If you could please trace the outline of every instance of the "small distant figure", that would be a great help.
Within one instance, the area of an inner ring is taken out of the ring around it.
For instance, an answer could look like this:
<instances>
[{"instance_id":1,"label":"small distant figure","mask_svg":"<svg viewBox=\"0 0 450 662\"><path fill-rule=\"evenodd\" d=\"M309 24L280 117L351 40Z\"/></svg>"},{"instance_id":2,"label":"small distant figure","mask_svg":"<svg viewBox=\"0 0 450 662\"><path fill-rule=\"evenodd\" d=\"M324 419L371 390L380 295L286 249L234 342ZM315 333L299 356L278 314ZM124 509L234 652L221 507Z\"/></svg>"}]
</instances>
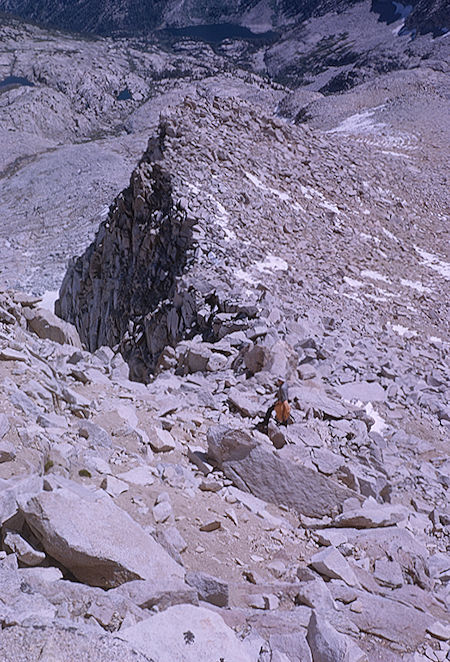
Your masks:
<instances>
[{"instance_id":1,"label":"small distant figure","mask_svg":"<svg viewBox=\"0 0 450 662\"><path fill-rule=\"evenodd\" d=\"M283 380L278 380L277 400L274 406L275 414L276 419L278 423L286 426L290 420L290 405L288 401L289 396L288 391L288 387Z\"/></svg>"},{"instance_id":2,"label":"small distant figure","mask_svg":"<svg viewBox=\"0 0 450 662\"><path fill-rule=\"evenodd\" d=\"M273 410L275 413L275 418L278 424L286 426L291 422L290 412L291 410L289 402L288 386L283 379L278 379L276 383L278 387L276 402L268 408L264 419L263 426L267 429Z\"/></svg>"}]
</instances>

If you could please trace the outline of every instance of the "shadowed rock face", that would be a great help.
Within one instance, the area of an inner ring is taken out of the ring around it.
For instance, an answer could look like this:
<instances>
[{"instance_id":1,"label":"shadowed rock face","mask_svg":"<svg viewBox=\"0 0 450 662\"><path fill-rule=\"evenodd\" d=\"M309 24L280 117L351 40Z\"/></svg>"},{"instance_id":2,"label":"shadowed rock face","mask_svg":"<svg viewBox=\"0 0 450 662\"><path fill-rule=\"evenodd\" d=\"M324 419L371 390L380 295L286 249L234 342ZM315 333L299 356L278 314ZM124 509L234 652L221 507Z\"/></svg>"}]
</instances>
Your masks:
<instances>
[{"instance_id":1,"label":"shadowed rock face","mask_svg":"<svg viewBox=\"0 0 450 662\"><path fill-rule=\"evenodd\" d=\"M433 32L434 36L439 36L445 31L450 29L450 6L447 0L418 0L411 13L406 19L405 26L411 30L417 30L420 34L424 34L428 32Z\"/></svg>"},{"instance_id":2,"label":"shadowed rock face","mask_svg":"<svg viewBox=\"0 0 450 662\"><path fill-rule=\"evenodd\" d=\"M72 263L62 284L56 310L60 316L76 325L86 346L92 351L103 345L113 346L120 343L123 354L130 363L132 377L145 380L147 368L153 368L156 360L164 347L179 338L192 321L182 300L176 303L184 314L174 320L174 312L170 316L176 288L176 279L182 274L189 256L192 233L190 223L182 207L173 201L170 177L156 161L161 154L159 140L152 141L140 164L132 174L129 187L117 197L111 208L109 217L100 227L95 239L81 258ZM131 321L133 329L131 336L129 329Z\"/></svg>"}]
</instances>

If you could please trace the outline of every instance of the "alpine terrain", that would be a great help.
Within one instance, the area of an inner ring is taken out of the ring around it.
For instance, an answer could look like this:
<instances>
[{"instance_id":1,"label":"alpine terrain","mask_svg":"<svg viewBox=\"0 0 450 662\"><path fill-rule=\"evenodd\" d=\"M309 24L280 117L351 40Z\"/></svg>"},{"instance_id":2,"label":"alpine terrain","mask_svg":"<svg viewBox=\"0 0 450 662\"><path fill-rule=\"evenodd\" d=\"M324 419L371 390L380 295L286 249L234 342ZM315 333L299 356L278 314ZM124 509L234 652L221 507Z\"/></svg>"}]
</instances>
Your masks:
<instances>
[{"instance_id":1,"label":"alpine terrain","mask_svg":"<svg viewBox=\"0 0 450 662\"><path fill-rule=\"evenodd\" d=\"M448 162L450 142L448 4L437 0L411 2L324 0L317 2L285 0L110 2L0 0L0 637L1 662L442 662L450 659L450 439Z\"/></svg>"}]
</instances>

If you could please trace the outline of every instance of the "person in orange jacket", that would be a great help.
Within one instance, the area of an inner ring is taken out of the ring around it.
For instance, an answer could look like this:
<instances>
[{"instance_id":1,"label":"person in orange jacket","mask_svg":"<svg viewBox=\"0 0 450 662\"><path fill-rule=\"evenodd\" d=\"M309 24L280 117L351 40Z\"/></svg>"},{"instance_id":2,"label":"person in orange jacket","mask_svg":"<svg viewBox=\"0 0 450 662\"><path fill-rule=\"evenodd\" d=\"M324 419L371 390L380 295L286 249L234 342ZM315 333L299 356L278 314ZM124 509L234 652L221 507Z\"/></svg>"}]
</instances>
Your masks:
<instances>
[{"instance_id":1,"label":"person in orange jacket","mask_svg":"<svg viewBox=\"0 0 450 662\"><path fill-rule=\"evenodd\" d=\"M280 424L287 426L290 419L290 405L288 399L289 396L288 391L288 386L284 381L280 379L277 383L278 385L277 400L274 406L276 420Z\"/></svg>"},{"instance_id":2,"label":"person in orange jacket","mask_svg":"<svg viewBox=\"0 0 450 662\"><path fill-rule=\"evenodd\" d=\"M267 428L272 412L275 411L275 416L277 423L282 425L287 426L290 421L290 412L291 410L289 402L288 387L284 380L280 378L276 382L278 387L277 394L277 399L275 403L269 407L265 416L263 425Z\"/></svg>"}]
</instances>

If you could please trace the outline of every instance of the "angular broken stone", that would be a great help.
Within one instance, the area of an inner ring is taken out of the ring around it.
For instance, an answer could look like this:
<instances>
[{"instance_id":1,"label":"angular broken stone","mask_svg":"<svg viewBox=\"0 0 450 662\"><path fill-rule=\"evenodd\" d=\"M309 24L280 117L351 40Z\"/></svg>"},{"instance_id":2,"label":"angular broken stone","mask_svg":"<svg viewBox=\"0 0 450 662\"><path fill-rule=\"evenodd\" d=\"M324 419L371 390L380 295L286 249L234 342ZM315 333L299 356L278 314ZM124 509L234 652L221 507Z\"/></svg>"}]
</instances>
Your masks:
<instances>
[{"instance_id":1,"label":"angular broken stone","mask_svg":"<svg viewBox=\"0 0 450 662\"><path fill-rule=\"evenodd\" d=\"M350 618L360 631L380 637L409 650L417 650L424 641L427 628L436 621L435 617L419 609L413 608L399 602L363 591L358 591L358 600L361 606L359 612L347 612Z\"/></svg>"},{"instance_id":2,"label":"angular broken stone","mask_svg":"<svg viewBox=\"0 0 450 662\"><path fill-rule=\"evenodd\" d=\"M287 437L291 443L300 444L310 447L321 448L324 444L317 431L307 425L301 424L294 424L287 427L286 432Z\"/></svg>"},{"instance_id":3,"label":"angular broken stone","mask_svg":"<svg viewBox=\"0 0 450 662\"><path fill-rule=\"evenodd\" d=\"M30 582L55 582L63 578L62 571L55 567L51 566L49 567L35 567L19 568L18 571L19 577L24 580Z\"/></svg>"},{"instance_id":4,"label":"angular broken stone","mask_svg":"<svg viewBox=\"0 0 450 662\"><path fill-rule=\"evenodd\" d=\"M374 577L380 584L392 588L396 588L402 586L404 582L403 576L400 564L395 561L390 561L387 559L377 559L375 562Z\"/></svg>"},{"instance_id":5,"label":"angular broken stone","mask_svg":"<svg viewBox=\"0 0 450 662\"><path fill-rule=\"evenodd\" d=\"M104 446L109 447L113 445L113 442L110 434L99 425L90 421L83 421L78 429L80 436L88 439L92 446Z\"/></svg>"},{"instance_id":6,"label":"angular broken stone","mask_svg":"<svg viewBox=\"0 0 450 662\"><path fill-rule=\"evenodd\" d=\"M132 484L145 486L151 485L155 482L155 478L149 466L142 465L118 474L118 478L122 480Z\"/></svg>"},{"instance_id":7,"label":"angular broken stone","mask_svg":"<svg viewBox=\"0 0 450 662\"><path fill-rule=\"evenodd\" d=\"M46 557L45 553L35 549L18 533L9 530L4 537L3 545L12 552L15 553L19 561L29 566L34 566L38 565L44 561Z\"/></svg>"},{"instance_id":8,"label":"angular broken stone","mask_svg":"<svg viewBox=\"0 0 450 662\"><path fill-rule=\"evenodd\" d=\"M296 604L303 604L309 607L319 609L323 611L334 609L334 602L330 592L325 582L321 578L317 578L312 581L307 581L303 582L299 585L296 597Z\"/></svg>"},{"instance_id":9,"label":"angular broken stone","mask_svg":"<svg viewBox=\"0 0 450 662\"><path fill-rule=\"evenodd\" d=\"M61 344L67 344L81 348L82 346L78 332L73 325L59 318L50 311L44 308L40 309L25 309L24 314L27 320L29 328L37 334L40 338L49 339Z\"/></svg>"},{"instance_id":10,"label":"angular broken stone","mask_svg":"<svg viewBox=\"0 0 450 662\"><path fill-rule=\"evenodd\" d=\"M245 431L234 430L221 426L215 426L208 431L208 454L220 467L228 478L232 480L236 486L246 492L250 491L254 495L267 502L286 505L293 508L299 513L314 517L322 517L333 512L337 506L351 496L357 496L354 492L340 485L334 479L325 477L318 472L297 462L296 450L287 446L277 451L261 445Z\"/></svg>"},{"instance_id":11,"label":"angular broken stone","mask_svg":"<svg viewBox=\"0 0 450 662\"><path fill-rule=\"evenodd\" d=\"M149 442L151 447L153 451L157 453L162 452L170 452L176 448L176 443L171 434L167 430L156 428L154 433L149 438Z\"/></svg>"},{"instance_id":12,"label":"angular broken stone","mask_svg":"<svg viewBox=\"0 0 450 662\"><path fill-rule=\"evenodd\" d=\"M152 580L135 580L127 582L116 588L108 592L108 596L114 597L118 595L126 597L143 609L150 609L157 607L161 611L177 604L198 604L197 590L188 586L178 578L173 579L171 578L161 577L158 581Z\"/></svg>"},{"instance_id":13,"label":"angular broken stone","mask_svg":"<svg viewBox=\"0 0 450 662\"><path fill-rule=\"evenodd\" d=\"M119 637L129 642L139 651L159 662L173 662L177 661L190 662L219 662L221 658L227 662L255 662L247 651L245 644L238 639L232 629L228 627L217 613L207 609L190 605L178 605L170 608L156 615L120 632Z\"/></svg>"},{"instance_id":14,"label":"angular broken stone","mask_svg":"<svg viewBox=\"0 0 450 662\"><path fill-rule=\"evenodd\" d=\"M265 594L256 594L249 596L248 601L247 599L248 606L254 609L273 611L278 609L280 602L277 596L271 593Z\"/></svg>"},{"instance_id":15,"label":"angular broken stone","mask_svg":"<svg viewBox=\"0 0 450 662\"><path fill-rule=\"evenodd\" d=\"M406 508L400 505L378 504L372 499L365 501L362 507L356 510L348 510L337 516L334 520L334 525L339 527L352 528L374 528L391 526L405 520L408 514Z\"/></svg>"},{"instance_id":16,"label":"angular broken stone","mask_svg":"<svg viewBox=\"0 0 450 662\"><path fill-rule=\"evenodd\" d=\"M287 443L287 431L282 429L272 420L270 420L267 429L267 434L273 445L276 449L280 449L284 447Z\"/></svg>"},{"instance_id":17,"label":"angular broken stone","mask_svg":"<svg viewBox=\"0 0 450 662\"><path fill-rule=\"evenodd\" d=\"M8 417L3 413L0 413L0 439L1 439L6 435L10 428L10 425Z\"/></svg>"},{"instance_id":18,"label":"angular broken stone","mask_svg":"<svg viewBox=\"0 0 450 662\"><path fill-rule=\"evenodd\" d=\"M101 486L111 497L116 498L121 494L129 490L129 486L128 483L113 476L107 476L101 481Z\"/></svg>"},{"instance_id":19,"label":"angular broken stone","mask_svg":"<svg viewBox=\"0 0 450 662\"><path fill-rule=\"evenodd\" d=\"M0 463L7 462L14 460L16 456L16 452L14 447L12 443L5 440L1 440L0 443Z\"/></svg>"},{"instance_id":20,"label":"angular broken stone","mask_svg":"<svg viewBox=\"0 0 450 662\"><path fill-rule=\"evenodd\" d=\"M173 516L173 512L171 504L167 501L162 501L155 504L152 509L153 516L156 523L162 523L166 521Z\"/></svg>"},{"instance_id":21,"label":"angular broken stone","mask_svg":"<svg viewBox=\"0 0 450 662\"><path fill-rule=\"evenodd\" d=\"M432 624L425 629L433 637L442 641L450 640L450 624L444 624L438 621Z\"/></svg>"},{"instance_id":22,"label":"angular broken stone","mask_svg":"<svg viewBox=\"0 0 450 662\"><path fill-rule=\"evenodd\" d=\"M229 404L240 412L244 416L253 418L261 414L261 408L259 403L250 398L247 394L235 388L231 388L228 394L228 400Z\"/></svg>"},{"instance_id":23,"label":"angular broken stone","mask_svg":"<svg viewBox=\"0 0 450 662\"><path fill-rule=\"evenodd\" d=\"M350 586L357 586L359 583L354 572L342 554L335 548L331 546L320 551L311 557L310 562L310 566L314 568L318 573L332 579L341 579Z\"/></svg>"},{"instance_id":24,"label":"angular broken stone","mask_svg":"<svg viewBox=\"0 0 450 662\"><path fill-rule=\"evenodd\" d=\"M228 428L223 426L214 426L208 429L207 437L208 443L208 454L219 466L225 461L238 460L247 456L252 449L256 447L257 443L248 433L242 430Z\"/></svg>"},{"instance_id":25,"label":"angular broken stone","mask_svg":"<svg viewBox=\"0 0 450 662\"><path fill-rule=\"evenodd\" d=\"M228 584L224 581L220 579L203 572L188 572L186 575L186 583L197 590L199 599L219 607L228 607L229 591Z\"/></svg>"},{"instance_id":26,"label":"angular broken stone","mask_svg":"<svg viewBox=\"0 0 450 662\"><path fill-rule=\"evenodd\" d=\"M90 493L79 486L73 489L62 488L49 492L42 492L21 504L21 510L30 528L40 541L47 553L69 569L80 581L96 586L111 588L133 579L156 579L162 574L183 578L183 571L163 549L126 513L115 505L111 498L104 493Z\"/></svg>"},{"instance_id":27,"label":"angular broken stone","mask_svg":"<svg viewBox=\"0 0 450 662\"><path fill-rule=\"evenodd\" d=\"M156 531L152 534L155 539L169 554L178 564L182 566L183 562L180 554L187 549L188 545L176 527L172 526L166 526L164 529Z\"/></svg>"},{"instance_id":28,"label":"angular broken stone","mask_svg":"<svg viewBox=\"0 0 450 662\"><path fill-rule=\"evenodd\" d=\"M308 364L304 364L298 367L298 373L301 380L305 380L314 379L315 375L317 374L315 369L312 365Z\"/></svg>"},{"instance_id":29,"label":"angular broken stone","mask_svg":"<svg viewBox=\"0 0 450 662\"><path fill-rule=\"evenodd\" d=\"M77 626L57 625L50 618L46 625L37 623L38 627L30 627L31 620L26 627L16 626L9 627L0 632L0 646L5 662L14 662L21 659L28 660L36 659L36 653L38 650L40 658L39 662L49 662L65 660L77 660L81 662L148 662L148 657L138 652L129 644L113 636L108 636L100 625L90 622L84 627ZM56 608L51 605L52 609L51 616L55 620Z\"/></svg>"},{"instance_id":30,"label":"angular broken stone","mask_svg":"<svg viewBox=\"0 0 450 662\"><path fill-rule=\"evenodd\" d=\"M205 478L203 479L202 479L199 485L199 489L202 491L217 492L222 489L223 485L219 482L216 480L212 478Z\"/></svg>"},{"instance_id":31,"label":"angular broken stone","mask_svg":"<svg viewBox=\"0 0 450 662\"><path fill-rule=\"evenodd\" d=\"M325 616L313 610L308 626L307 635L307 640L311 650L314 661L327 662L368 662L367 656L357 645L351 638L335 630L327 620Z\"/></svg>"},{"instance_id":32,"label":"angular broken stone","mask_svg":"<svg viewBox=\"0 0 450 662\"><path fill-rule=\"evenodd\" d=\"M356 400L364 402L383 402L386 398L386 393L383 387L376 382L371 382L364 381L360 382L350 382L336 387L336 389L345 400Z\"/></svg>"},{"instance_id":33,"label":"angular broken stone","mask_svg":"<svg viewBox=\"0 0 450 662\"><path fill-rule=\"evenodd\" d=\"M27 362L29 358L27 354L23 352L7 347L0 349L0 361L12 361Z\"/></svg>"},{"instance_id":34,"label":"angular broken stone","mask_svg":"<svg viewBox=\"0 0 450 662\"><path fill-rule=\"evenodd\" d=\"M217 520L213 520L211 521L206 523L200 526L200 531L207 532L211 532L221 528L221 522Z\"/></svg>"},{"instance_id":35,"label":"angular broken stone","mask_svg":"<svg viewBox=\"0 0 450 662\"><path fill-rule=\"evenodd\" d=\"M290 662L293 660L300 662L313 662L312 654L303 631L292 631L292 628L287 628L280 624L279 633L275 632L269 636L269 641L272 652L272 657L270 662Z\"/></svg>"},{"instance_id":36,"label":"angular broken stone","mask_svg":"<svg viewBox=\"0 0 450 662\"><path fill-rule=\"evenodd\" d=\"M43 480L41 476L35 475L17 480L13 479L6 481L0 481L0 526L5 522L18 513L19 508L18 503L18 499L28 498L42 490L43 484Z\"/></svg>"}]
</instances>

